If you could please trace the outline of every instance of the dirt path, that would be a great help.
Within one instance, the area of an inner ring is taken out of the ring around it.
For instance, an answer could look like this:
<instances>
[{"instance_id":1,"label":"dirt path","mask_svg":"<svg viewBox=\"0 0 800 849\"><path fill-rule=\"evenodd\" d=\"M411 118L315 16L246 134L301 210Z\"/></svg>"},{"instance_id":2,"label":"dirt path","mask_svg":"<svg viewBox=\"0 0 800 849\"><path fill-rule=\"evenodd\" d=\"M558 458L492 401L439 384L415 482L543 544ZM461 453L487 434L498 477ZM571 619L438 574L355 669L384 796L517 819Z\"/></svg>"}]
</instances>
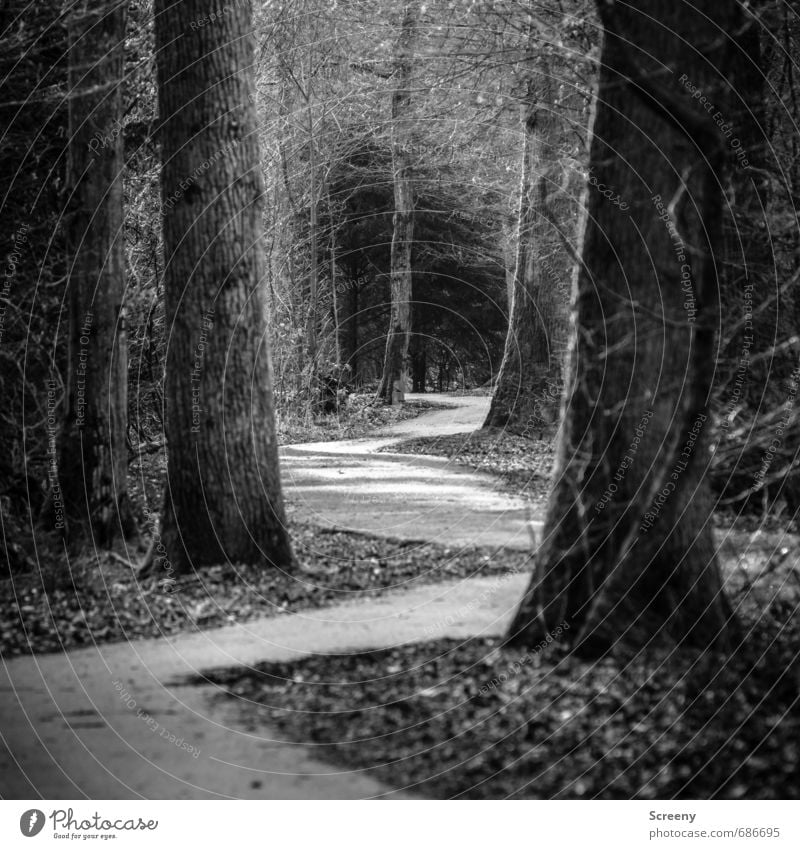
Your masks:
<instances>
[{"instance_id":1,"label":"dirt path","mask_svg":"<svg viewBox=\"0 0 800 849\"><path fill-rule=\"evenodd\" d=\"M377 452L402 439L418 436L442 436L479 429L488 409L488 397L458 397L442 395L413 396L454 406L450 409L437 410L406 421L377 436L365 439L286 446L281 451L282 478L289 511L321 525L387 536L465 546L480 545L526 549L531 545L526 521L529 515L525 500L497 490L497 480L490 475L470 471L448 459ZM538 528L540 517L533 515L532 524Z\"/></svg>"},{"instance_id":2,"label":"dirt path","mask_svg":"<svg viewBox=\"0 0 800 849\"><path fill-rule=\"evenodd\" d=\"M284 660L311 652L339 652L389 646L438 637L502 633L528 578L519 574L428 586L373 599L170 638L97 646L62 654L18 658L3 663L0 679L0 798L32 799L181 798L359 798L392 796L394 791L361 772L339 771L317 760L311 748L272 738L269 728L248 729L241 723L232 700L222 699L212 685L194 686L187 679L211 668L250 664L264 660ZM472 541L527 546L522 502L493 491L493 478L463 471L442 460L375 454L377 447L404 436L467 431L480 424L487 400L468 398L455 410L439 410L398 426L391 434L371 440L284 449L284 474L291 506L309 518L382 533L465 544ZM360 503L346 498L361 494L376 500Z\"/></svg>"}]
</instances>

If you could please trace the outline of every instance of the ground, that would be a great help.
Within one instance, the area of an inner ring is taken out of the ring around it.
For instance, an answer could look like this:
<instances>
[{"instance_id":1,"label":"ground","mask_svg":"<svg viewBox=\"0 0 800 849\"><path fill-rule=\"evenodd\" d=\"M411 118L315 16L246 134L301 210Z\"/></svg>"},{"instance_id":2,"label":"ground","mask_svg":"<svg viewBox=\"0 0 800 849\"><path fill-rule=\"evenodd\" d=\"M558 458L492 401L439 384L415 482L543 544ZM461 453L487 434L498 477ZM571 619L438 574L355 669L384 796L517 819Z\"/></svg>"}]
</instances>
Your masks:
<instances>
[{"instance_id":1,"label":"ground","mask_svg":"<svg viewBox=\"0 0 800 849\"><path fill-rule=\"evenodd\" d=\"M448 403L447 407L401 423L373 438L286 446L281 451L281 471L291 515L299 513L323 526L349 529L377 535L431 541L451 546L481 546L529 549L531 532L541 526L541 504L533 510L526 498L508 493L494 474L469 470L462 464L441 456L414 456L392 453L395 444L422 437L433 440L447 438L480 428L488 407L487 397L463 397L454 405L452 396L425 395L429 403Z\"/></svg>"},{"instance_id":2,"label":"ground","mask_svg":"<svg viewBox=\"0 0 800 849\"><path fill-rule=\"evenodd\" d=\"M0 680L0 726L4 727L6 752L0 758L0 788L4 797L90 798L323 797L362 797L391 792L385 784L315 762L312 752L262 728L254 739L231 715L230 707L210 698L219 688L190 686L187 681L207 668L287 659L305 654L408 643L423 635L468 636L474 633L500 634L526 581L527 522L524 502L496 490L496 480L489 475L471 474L444 461L431 465L427 459L408 458L391 464L391 488L406 491L418 518L396 524L397 501L387 501L376 527L377 537L362 537L380 550L382 537L420 565L415 575L435 568L434 584L408 586L403 575L379 597L355 585L347 603L276 616L269 598L249 621L200 631L179 626L176 635L119 641L125 632L95 638L80 609L74 616L87 647L7 659ZM485 413L486 398L471 398L398 425L370 440L284 448L283 472L287 501L293 515L325 524L327 515L359 490L363 481L337 472L354 463L369 481L370 456L383 475L386 459L372 452L393 440L430 432L442 434L476 427ZM302 471L308 458L332 450L334 462L325 454L326 474L336 477L319 487ZM485 528L493 542L477 556L470 545L472 526ZM442 500L434 505L419 489L420 478L441 487ZM470 580L449 581L448 563L469 569ZM153 621L147 601L133 600L148 628ZM423 524L423 517L432 505L438 512L438 522ZM310 500L307 490L325 487L326 498ZM304 546L319 546L324 537L302 536ZM380 557L370 558L369 569L383 569ZM441 522L452 530L453 540L441 533ZM504 543L520 552L509 559ZM210 608L219 607L216 592ZM375 504L368 515L375 521ZM134 627L132 637L143 635Z\"/></svg>"},{"instance_id":3,"label":"ground","mask_svg":"<svg viewBox=\"0 0 800 849\"><path fill-rule=\"evenodd\" d=\"M417 795L427 797L797 797L800 670L796 660L798 576L795 538L727 528L719 537L727 587L746 625L740 650L729 661L671 653L586 664L562 652L556 632L544 646L526 653L503 650L500 639L529 578L527 553L541 517L541 502L506 477L473 471L482 456L501 457L518 472L525 452L498 434L467 435L480 426L488 399L447 397L451 408L435 410L366 439L288 446L281 451L284 481L304 575L262 585L258 576L238 570L206 575L199 586L148 590L153 595L131 599L131 587L105 595L146 622L141 628L101 634L76 613L84 647L16 657L4 642L0 714L5 752L0 753L0 795L6 798L355 798ZM430 450L430 439L438 440L450 458L399 454L399 450ZM169 596L177 619L155 639ZM290 605L276 607L275 595L299 587Z\"/></svg>"}]
</instances>

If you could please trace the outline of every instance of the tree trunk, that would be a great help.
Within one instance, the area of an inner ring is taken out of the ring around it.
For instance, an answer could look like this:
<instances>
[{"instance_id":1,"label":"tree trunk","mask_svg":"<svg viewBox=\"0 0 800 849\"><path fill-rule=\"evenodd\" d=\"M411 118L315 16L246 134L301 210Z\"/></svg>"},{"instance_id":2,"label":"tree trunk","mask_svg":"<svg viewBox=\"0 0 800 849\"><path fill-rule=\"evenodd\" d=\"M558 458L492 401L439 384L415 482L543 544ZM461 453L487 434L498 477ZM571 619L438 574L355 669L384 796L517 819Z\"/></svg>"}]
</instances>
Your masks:
<instances>
[{"instance_id":1,"label":"tree trunk","mask_svg":"<svg viewBox=\"0 0 800 849\"><path fill-rule=\"evenodd\" d=\"M345 320L339 324L343 352L342 357L344 362L350 365L350 378L353 386L359 385L361 381L359 366L360 357L359 344L359 314L360 310L359 297L359 283L351 277L348 281L347 296L345 300L347 307Z\"/></svg>"},{"instance_id":2,"label":"tree trunk","mask_svg":"<svg viewBox=\"0 0 800 849\"><path fill-rule=\"evenodd\" d=\"M726 36L740 24L739 6L707 0L677 7L652 0L636 6L600 4L605 32L590 154L592 172L574 309L577 332L572 344L563 424L541 546L536 553L534 577L509 629L508 642L532 646L563 622L569 642L586 654L601 654L620 642L640 646L661 636L701 648L726 646L732 613L722 591L710 521L707 489L709 409L719 311L715 262L719 262L722 189L727 174L725 139L706 108L683 85L687 78L724 112L729 94L723 83L730 51Z\"/></svg>"},{"instance_id":3,"label":"tree trunk","mask_svg":"<svg viewBox=\"0 0 800 849\"><path fill-rule=\"evenodd\" d=\"M340 311L339 302L336 244L336 229L332 223L331 227L329 251L330 275L331 307L331 315L333 326L333 337L335 361L337 366L343 366L340 326ZM328 208L331 209L330 193L328 190Z\"/></svg>"},{"instance_id":4,"label":"tree trunk","mask_svg":"<svg viewBox=\"0 0 800 849\"><path fill-rule=\"evenodd\" d=\"M263 221L264 189L258 147L258 127L254 104L252 23L249 4L231 5L222 16L213 0L187 0L180 4L157 0L155 15L162 152L161 176L165 257L165 299L168 343L166 375L168 474L160 537L151 556L169 571L185 572L197 566L226 560L286 567L292 562L280 486L273 401L271 357L265 336Z\"/></svg>"},{"instance_id":5,"label":"tree trunk","mask_svg":"<svg viewBox=\"0 0 800 849\"><path fill-rule=\"evenodd\" d=\"M418 393L425 393L426 389L427 361L427 354L424 342L421 342L412 355L412 382L413 392Z\"/></svg>"},{"instance_id":6,"label":"tree trunk","mask_svg":"<svg viewBox=\"0 0 800 849\"><path fill-rule=\"evenodd\" d=\"M68 218L69 268L68 273L69 343L65 417L59 445L58 489L53 488L46 508L60 528L65 526L72 546L90 538L94 545L109 546L119 535L130 536L136 529L127 492L127 355L123 308L125 286L123 184L122 81L127 4L116 0L83 0L69 9L69 106L68 181L70 192Z\"/></svg>"},{"instance_id":7,"label":"tree trunk","mask_svg":"<svg viewBox=\"0 0 800 849\"><path fill-rule=\"evenodd\" d=\"M277 143L280 173L279 190L276 184L276 214L279 219L277 242L277 251L282 260L279 265L280 272L277 276L290 314L290 320L295 344L286 356L292 364L293 394L298 398L311 398L312 388L315 382L313 366L307 366L309 324L308 299L304 286L303 262L298 262L298 253L302 254L303 230L302 223L305 217L293 189L293 156L297 146L295 136L295 113L298 108L295 98L297 89L286 61L282 59L279 64L278 117Z\"/></svg>"},{"instance_id":8,"label":"tree trunk","mask_svg":"<svg viewBox=\"0 0 800 849\"><path fill-rule=\"evenodd\" d=\"M310 298L307 320L307 333L308 355L311 366L311 378L313 386L319 369L318 356L318 312L319 288L318 237L318 216L316 143L314 127L313 102L309 94L306 94L307 130L308 134L310 195L309 206L310 270L310 278L309 282Z\"/></svg>"},{"instance_id":9,"label":"tree trunk","mask_svg":"<svg viewBox=\"0 0 800 849\"><path fill-rule=\"evenodd\" d=\"M557 341L564 336L564 311L559 283L552 272L555 256L561 251L546 212L551 183L557 183L556 123L550 69L546 60L539 60L530 80L523 110L523 149L516 257L511 300L511 312L503 359L485 426L505 428L524 435L555 420L555 403L548 387L561 381L562 359L556 353ZM536 49L532 41L529 49Z\"/></svg>"},{"instance_id":10,"label":"tree trunk","mask_svg":"<svg viewBox=\"0 0 800 849\"><path fill-rule=\"evenodd\" d=\"M409 366L409 346L411 329L412 255L414 220L414 200L412 180L411 122L409 114L411 101L410 82L412 67L412 53L419 13L419 0L412 0L404 5L402 23L395 56L395 72L396 84L392 97L392 115L391 140L395 205L390 263L391 309L383 372L378 395L386 404L403 402L408 380Z\"/></svg>"}]
</instances>

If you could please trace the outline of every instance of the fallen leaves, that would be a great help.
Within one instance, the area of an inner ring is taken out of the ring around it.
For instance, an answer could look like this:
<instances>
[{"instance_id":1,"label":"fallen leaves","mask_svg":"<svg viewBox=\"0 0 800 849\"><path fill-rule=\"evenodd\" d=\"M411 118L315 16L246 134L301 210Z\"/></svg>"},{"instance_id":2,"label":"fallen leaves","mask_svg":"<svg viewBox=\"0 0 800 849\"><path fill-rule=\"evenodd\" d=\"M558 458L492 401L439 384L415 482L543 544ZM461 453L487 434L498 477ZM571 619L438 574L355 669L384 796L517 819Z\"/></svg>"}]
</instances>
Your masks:
<instances>
[{"instance_id":1,"label":"fallen leaves","mask_svg":"<svg viewBox=\"0 0 800 849\"><path fill-rule=\"evenodd\" d=\"M752 623L750 641L728 660L674 654L605 659L590 664L551 647L539 668L520 664L521 651L504 648L497 639L442 640L360 653L306 657L294 662L261 664L254 668L217 671L213 679L236 697L243 721L276 727L292 741L317 744L319 757L372 774L387 784L434 798L796 798L800 793L800 688L782 673L793 656L799 625L795 620L793 634L770 632L768 623ZM520 670L499 686L485 688L493 676L511 666Z\"/></svg>"},{"instance_id":2,"label":"fallen leaves","mask_svg":"<svg viewBox=\"0 0 800 849\"><path fill-rule=\"evenodd\" d=\"M164 636L338 603L411 586L454 578L499 574L524 569L527 556L524 552L447 548L432 544L417 544L324 529L299 523L290 528L299 561L297 572L289 573L266 566L233 564L211 566L173 582L152 578L139 582L132 571L109 557L99 562L83 561L71 571L65 564L49 564L47 574L33 573L16 575L0 584L0 655L5 657L32 652L54 651L101 642Z\"/></svg>"}]
</instances>

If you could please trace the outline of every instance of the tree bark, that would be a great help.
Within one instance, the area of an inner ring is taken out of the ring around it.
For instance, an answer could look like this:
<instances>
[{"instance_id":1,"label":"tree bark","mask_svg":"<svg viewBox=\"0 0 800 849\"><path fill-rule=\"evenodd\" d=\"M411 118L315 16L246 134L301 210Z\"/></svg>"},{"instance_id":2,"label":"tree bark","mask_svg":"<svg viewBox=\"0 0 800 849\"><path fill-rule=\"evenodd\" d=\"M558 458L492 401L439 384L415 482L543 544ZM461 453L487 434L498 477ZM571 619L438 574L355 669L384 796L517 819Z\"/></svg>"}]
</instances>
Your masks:
<instances>
[{"instance_id":1,"label":"tree bark","mask_svg":"<svg viewBox=\"0 0 800 849\"><path fill-rule=\"evenodd\" d=\"M342 350L342 362L350 366L350 379L353 386L359 385L361 381L360 364L359 317L360 313L359 294L360 286L356 278L350 277L347 283L347 291L344 299L345 311L344 319L339 322L340 345Z\"/></svg>"},{"instance_id":2,"label":"tree bark","mask_svg":"<svg viewBox=\"0 0 800 849\"><path fill-rule=\"evenodd\" d=\"M129 536L137 530L127 492L127 352L123 308L125 286L123 184L123 121L122 83L127 5L119 0L84 0L70 7L68 15L69 55L68 157L67 178L70 191L68 214L69 261L67 288L69 340L65 412L58 453L58 487L54 487L45 510L65 530L72 546L91 540L94 545L109 547L119 535Z\"/></svg>"},{"instance_id":3,"label":"tree bark","mask_svg":"<svg viewBox=\"0 0 800 849\"><path fill-rule=\"evenodd\" d=\"M410 82L412 69L412 55L419 15L419 0L412 0L404 5L401 29L395 53L395 86L392 97L392 111L391 140L395 205L390 263L391 309L383 372L377 396L389 404L402 402L407 387L409 370L409 348L411 328L412 272L412 255L414 224L414 197L412 179L411 123L409 114L411 102Z\"/></svg>"},{"instance_id":4,"label":"tree bark","mask_svg":"<svg viewBox=\"0 0 800 849\"><path fill-rule=\"evenodd\" d=\"M318 314L319 288L318 237L318 216L316 142L314 130L313 102L309 93L304 92L306 104L309 153L309 190L310 194L309 207L310 269L310 277L309 281L310 297L307 321L307 340L309 361L311 365L311 377L313 386L318 370Z\"/></svg>"},{"instance_id":5,"label":"tree bark","mask_svg":"<svg viewBox=\"0 0 800 849\"><path fill-rule=\"evenodd\" d=\"M343 366L340 324L340 310L339 303L337 258L336 247L336 230L335 225L331 225L329 252L330 276L331 308L331 315L333 326L333 339L335 362L337 366ZM331 209L330 191L328 189L328 208Z\"/></svg>"},{"instance_id":6,"label":"tree bark","mask_svg":"<svg viewBox=\"0 0 800 849\"><path fill-rule=\"evenodd\" d=\"M639 646L661 637L701 648L725 648L731 629L731 611L723 594L710 523L707 487L709 410L719 311L716 264L721 256L721 190L727 175L725 139L702 103L689 94L687 79L723 112L729 103L725 76L730 50L728 35L741 23L739 4L701 0L679 6L644 0L636 6L600 3L605 32L590 154L592 170L574 309L576 333L572 343L564 417L541 545L535 556L535 574L508 631L508 642L532 646L565 621L567 641L585 654L600 655L619 642Z\"/></svg>"},{"instance_id":7,"label":"tree bark","mask_svg":"<svg viewBox=\"0 0 800 849\"><path fill-rule=\"evenodd\" d=\"M511 311L503 358L485 427L502 427L524 435L555 420L557 403L548 388L561 380L562 360L556 353L558 338L563 340L565 320L558 280L553 273L553 259L560 249L547 213L551 185L557 182L556 124L550 67L546 61L540 58L528 81L527 93L523 107L523 141L521 189L518 216L517 243L511 302ZM536 49L532 40L530 50Z\"/></svg>"},{"instance_id":8,"label":"tree bark","mask_svg":"<svg viewBox=\"0 0 800 849\"><path fill-rule=\"evenodd\" d=\"M271 356L265 336L263 223L264 187L260 163L254 98L252 24L249 4L231 4L221 16L214 0L157 0L155 12L162 162L161 179L165 258L165 299L168 343L166 373L168 473L160 535L148 560L180 573L198 566L227 560L287 567L293 563L280 486L273 401Z\"/></svg>"},{"instance_id":9,"label":"tree bark","mask_svg":"<svg viewBox=\"0 0 800 849\"><path fill-rule=\"evenodd\" d=\"M426 393L427 361L427 352L424 341L421 341L415 348L411 356L412 372L412 389L414 393Z\"/></svg>"}]
</instances>

